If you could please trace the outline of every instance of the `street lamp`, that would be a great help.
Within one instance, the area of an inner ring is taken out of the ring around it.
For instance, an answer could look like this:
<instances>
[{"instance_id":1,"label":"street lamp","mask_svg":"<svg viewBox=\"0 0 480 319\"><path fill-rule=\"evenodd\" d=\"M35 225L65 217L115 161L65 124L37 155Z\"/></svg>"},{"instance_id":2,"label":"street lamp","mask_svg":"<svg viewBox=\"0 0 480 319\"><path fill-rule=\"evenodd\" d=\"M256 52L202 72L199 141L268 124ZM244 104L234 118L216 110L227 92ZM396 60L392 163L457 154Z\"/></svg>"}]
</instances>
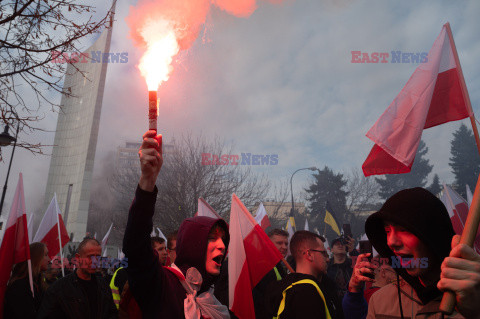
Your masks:
<instances>
[{"instance_id":1,"label":"street lamp","mask_svg":"<svg viewBox=\"0 0 480 319\"><path fill-rule=\"evenodd\" d=\"M319 171L319 169L315 167L310 167L306 168L302 168L295 171L292 175L290 180L291 188L291 200L292 204L290 216L294 217L294 205L293 188L293 176L298 172L302 170L308 170L315 171Z\"/></svg>"},{"instance_id":2,"label":"street lamp","mask_svg":"<svg viewBox=\"0 0 480 319\"><path fill-rule=\"evenodd\" d=\"M6 126L3 133L0 134L0 146L6 146L10 145L13 140L14 143L12 152L5 182L3 189L0 205L0 216L1 214L3 209L3 205L6 193L7 185L11 167L14 154L18 136L19 128L20 123L18 123L15 137L12 137L8 132L9 128L8 123Z\"/></svg>"}]
</instances>

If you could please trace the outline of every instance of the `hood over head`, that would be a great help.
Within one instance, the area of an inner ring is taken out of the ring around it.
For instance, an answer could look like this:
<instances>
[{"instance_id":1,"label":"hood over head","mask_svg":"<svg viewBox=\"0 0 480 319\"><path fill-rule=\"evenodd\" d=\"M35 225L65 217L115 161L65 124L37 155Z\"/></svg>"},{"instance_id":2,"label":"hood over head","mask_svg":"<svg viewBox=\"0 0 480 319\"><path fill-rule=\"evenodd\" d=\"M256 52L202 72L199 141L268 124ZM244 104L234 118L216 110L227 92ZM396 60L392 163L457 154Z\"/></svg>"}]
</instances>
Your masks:
<instances>
[{"instance_id":1,"label":"hood over head","mask_svg":"<svg viewBox=\"0 0 480 319\"><path fill-rule=\"evenodd\" d=\"M177 237L177 244L176 251L177 255L175 263L182 272L184 276L189 268L194 267L199 271L202 276L203 280L201 291L207 290L209 286L213 284L215 277L207 273L205 267L207 247L208 245L208 234L213 227L218 224L225 232L226 239L224 243L225 245L225 251L227 251L229 242L229 235L228 226L223 219L218 219L202 216L197 216L192 218L188 218L184 220L179 229Z\"/></svg>"},{"instance_id":2,"label":"hood over head","mask_svg":"<svg viewBox=\"0 0 480 319\"><path fill-rule=\"evenodd\" d=\"M387 237L384 228L384 221L389 221L403 227L420 239L421 242L425 244L431 253L438 258L440 263L449 255L451 248L451 239L455 235L448 212L442 202L438 198L428 191L423 188L418 187L400 191L395 194L386 201L379 211L369 216L365 224L365 230L368 238L381 257L390 259L396 254L387 246ZM425 303L440 295L440 291L436 288L436 284L426 287L423 286L418 278L410 276L402 267L393 269L414 288L422 302Z\"/></svg>"}]
</instances>

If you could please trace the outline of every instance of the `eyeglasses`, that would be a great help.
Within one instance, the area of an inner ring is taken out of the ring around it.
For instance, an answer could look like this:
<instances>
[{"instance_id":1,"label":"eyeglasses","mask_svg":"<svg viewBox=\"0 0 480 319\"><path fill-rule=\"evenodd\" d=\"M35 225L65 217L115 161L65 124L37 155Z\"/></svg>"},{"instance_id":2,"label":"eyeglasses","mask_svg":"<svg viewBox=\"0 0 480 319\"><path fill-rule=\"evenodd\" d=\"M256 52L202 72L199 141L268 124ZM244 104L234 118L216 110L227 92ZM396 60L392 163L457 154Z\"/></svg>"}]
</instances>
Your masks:
<instances>
[{"instance_id":1,"label":"eyeglasses","mask_svg":"<svg viewBox=\"0 0 480 319\"><path fill-rule=\"evenodd\" d=\"M329 256L326 250L320 250L312 249L308 249L311 251L320 252L325 258L329 258Z\"/></svg>"}]
</instances>

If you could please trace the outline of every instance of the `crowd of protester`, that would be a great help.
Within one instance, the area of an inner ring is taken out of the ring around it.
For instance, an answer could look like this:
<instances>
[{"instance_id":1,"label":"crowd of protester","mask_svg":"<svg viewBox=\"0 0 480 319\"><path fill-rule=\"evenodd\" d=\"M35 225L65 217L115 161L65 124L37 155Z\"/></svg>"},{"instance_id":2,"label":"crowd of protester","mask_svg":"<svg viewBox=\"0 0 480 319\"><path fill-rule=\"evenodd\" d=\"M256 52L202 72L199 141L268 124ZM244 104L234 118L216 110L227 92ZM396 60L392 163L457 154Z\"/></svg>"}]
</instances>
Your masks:
<instances>
[{"instance_id":1,"label":"crowd of protester","mask_svg":"<svg viewBox=\"0 0 480 319\"><path fill-rule=\"evenodd\" d=\"M378 254L360 253L355 249L356 240L345 235L332 241L330 255L325 246L325 238L310 231L296 231L290 239L286 230L272 229L267 233L269 238L284 258L255 286L252 292L256 318L465 318L470 319L480 318L480 256L470 247L459 243L459 236L454 233L447 210L438 198L423 188L414 188L400 191L387 200L378 212L371 215L365 223L366 235ZM86 237L78 246L75 257L80 261L75 269L63 271L52 266L47 247L41 243L32 243L30 247L31 263L21 262L14 266L4 298L3 315L5 319L22 318L237 318L229 309L227 252L230 240L228 226L224 220L200 216L185 219L177 231L168 235L166 239L150 236L157 192L156 181L162 165L161 138L150 131L145 134L140 152L141 175L129 213L122 247L129 264L119 263L107 270L91 262L102 255L101 245L95 238ZM439 309L443 292L448 290L455 294L456 306L452 315L443 315ZM286 265L285 258L293 268L293 273Z\"/></svg>"}]
</instances>

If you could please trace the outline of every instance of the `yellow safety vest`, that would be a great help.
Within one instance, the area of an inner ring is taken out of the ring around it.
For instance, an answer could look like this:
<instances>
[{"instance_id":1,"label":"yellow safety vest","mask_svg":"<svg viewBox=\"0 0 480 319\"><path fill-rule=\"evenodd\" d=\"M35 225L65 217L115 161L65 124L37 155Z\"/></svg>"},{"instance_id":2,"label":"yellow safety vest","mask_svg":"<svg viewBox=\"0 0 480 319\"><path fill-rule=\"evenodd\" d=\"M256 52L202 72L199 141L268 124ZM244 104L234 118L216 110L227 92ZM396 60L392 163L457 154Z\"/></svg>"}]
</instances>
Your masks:
<instances>
[{"instance_id":1,"label":"yellow safety vest","mask_svg":"<svg viewBox=\"0 0 480 319\"><path fill-rule=\"evenodd\" d=\"M115 272L110 282L110 289L111 289L114 302L118 310L119 308L120 300L121 298L118 287L116 286L115 285L115 280L117 273L120 269L123 269L123 267L119 267Z\"/></svg>"},{"instance_id":2,"label":"yellow safety vest","mask_svg":"<svg viewBox=\"0 0 480 319\"><path fill-rule=\"evenodd\" d=\"M282 279L281 274L279 272L276 266L273 268L276 276L277 281L283 280Z\"/></svg>"},{"instance_id":3,"label":"yellow safety vest","mask_svg":"<svg viewBox=\"0 0 480 319\"><path fill-rule=\"evenodd\" d=\"M325 298L321 290L315 281L314 281L310 279L304 279L293 283L284 290L282 294L283 296L277 315L277 316L273 318L276 319L280 318L281 313L284 311L286 298L286 292L295 285L300 284L311 284L315 287L318 292L324 303L325 310L326 316L327 319L331 319L331 317L326 303Z\"/></svg>"}]
</instances>

